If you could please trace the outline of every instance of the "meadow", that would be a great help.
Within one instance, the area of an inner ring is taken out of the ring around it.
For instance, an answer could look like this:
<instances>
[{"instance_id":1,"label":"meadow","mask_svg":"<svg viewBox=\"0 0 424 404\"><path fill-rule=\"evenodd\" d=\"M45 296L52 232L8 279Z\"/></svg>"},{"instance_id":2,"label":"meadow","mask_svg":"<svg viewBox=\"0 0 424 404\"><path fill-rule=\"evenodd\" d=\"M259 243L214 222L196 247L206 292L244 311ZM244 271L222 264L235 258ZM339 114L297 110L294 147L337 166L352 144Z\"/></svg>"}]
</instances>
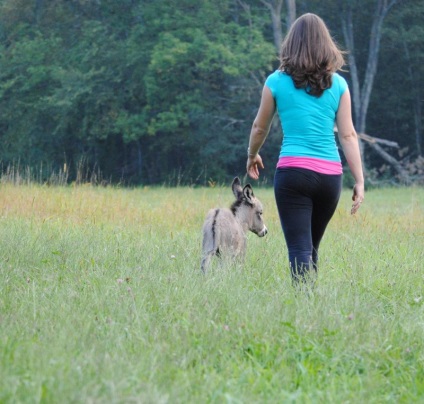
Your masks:
<instances>
[{"instance_id":1,"label":"meadow","mask_svg":"<svg viewBox=\"0 0 424 404\"><path fill-rule=\"evenodd\" d=\"M346 190L322 243L318 281L312 293L297 292L292 287L287 261L287 254L271 189L259 188L254 191L264 204L264 218L270 233L261 239L250 233L245 265L215 265L205 277L200 273L201 227L208 208L230 205L233 196L228 185L209 188L135 188L76 186L51 187L32 184L16 186L5 183L0 185L0 403L413 403L424 402L424 190L420 188L391 188L370 190L357 216L350 216L350 191Z\"/></svg>"}]
</instances>

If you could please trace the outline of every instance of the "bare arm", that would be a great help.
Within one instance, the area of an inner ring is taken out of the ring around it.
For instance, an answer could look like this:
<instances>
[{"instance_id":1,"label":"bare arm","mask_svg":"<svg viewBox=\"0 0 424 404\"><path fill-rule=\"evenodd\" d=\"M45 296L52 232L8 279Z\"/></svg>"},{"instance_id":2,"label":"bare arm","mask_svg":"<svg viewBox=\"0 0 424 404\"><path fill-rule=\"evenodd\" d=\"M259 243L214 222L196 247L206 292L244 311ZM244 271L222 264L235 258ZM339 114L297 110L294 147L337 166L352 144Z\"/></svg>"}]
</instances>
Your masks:
<instances>
[{"instance_id":1,"label":"bare arm","mask_svg":"<svg viewBox=\"0 0 424 404\"><path fill-rule=\"evenodd\" d=\"M364 198L364 181L361 158L357 133L356 132L352 121L351 110L351 99L349 90L347 89L340 99L339 109L337 115L338 137L351 172L354 178L355 182L352 199L354 201L351 212L353 215L358 210Z\"/></svg>"},{"instance_id":2,"label":"bare arm","mask_svg":"<svg viewBox=\"0 0 424 404\"><path fill-rule=\"evenodd\" d=\"M259 168L263 169L264 167L262 159L258 153L264 142L268 134L275 112L275 104L274 99L270 90L267 86L264 86L262 93L260 106L256 117L253 123L250 135L248 157L246 169L249 176L253 179L259 179Z\"/></svg>"}]
</instances>

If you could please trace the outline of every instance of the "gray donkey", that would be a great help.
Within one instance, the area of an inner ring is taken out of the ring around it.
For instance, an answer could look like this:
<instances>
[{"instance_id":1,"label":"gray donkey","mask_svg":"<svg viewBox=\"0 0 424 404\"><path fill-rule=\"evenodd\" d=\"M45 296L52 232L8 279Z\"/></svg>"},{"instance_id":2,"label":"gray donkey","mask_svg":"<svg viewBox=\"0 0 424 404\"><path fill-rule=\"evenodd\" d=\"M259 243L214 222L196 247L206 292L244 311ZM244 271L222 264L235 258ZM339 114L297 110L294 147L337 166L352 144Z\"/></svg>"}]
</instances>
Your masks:
<instances>
[{"instance_id":1,"label":"gray donkey","mask_svg":"<svg viewBox=\"0 0 424 404\"><path fill-rule=\"evenodd\" d=\"M263 210L262 203L254 196L253 189L249 183L242 188L240 180L237 176L233 181L232 186L232 190L236 198L230 209L224 208L211 209L208 213L203 228L202 257L201 266L201 270L205 273L210 263L211 258L215 255L219 257L225 255L234 258L239 257L244 258L246 247L246 237L248 229L260 237L266 236L268 230L264 224L262 216Z\"/></svg>"}]
</instances>

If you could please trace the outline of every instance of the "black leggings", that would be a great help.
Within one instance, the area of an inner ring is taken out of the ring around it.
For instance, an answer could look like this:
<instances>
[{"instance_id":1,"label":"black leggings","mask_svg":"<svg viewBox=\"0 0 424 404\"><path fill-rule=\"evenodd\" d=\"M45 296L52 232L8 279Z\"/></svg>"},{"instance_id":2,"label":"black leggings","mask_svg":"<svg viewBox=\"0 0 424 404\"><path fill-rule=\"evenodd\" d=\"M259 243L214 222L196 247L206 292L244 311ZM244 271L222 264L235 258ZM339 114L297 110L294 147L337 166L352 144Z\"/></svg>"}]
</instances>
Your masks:
<instances>
[{"instance_id":1,"label":"black leggings","mask_svg":"<svg viewBox=\"0 0 424 404\"><path fill-rule=\"evenodd\" d=\"M288 249L291 272L293 280L303 279L311 267L316 271L318 260L318 249L326 228L336 209L340 196L342 185L342 175L331 175L321 174L307 169L297 168L280 168L275 171L274 186L275 197L283 231Z\"/></svg>"}]
</instances>

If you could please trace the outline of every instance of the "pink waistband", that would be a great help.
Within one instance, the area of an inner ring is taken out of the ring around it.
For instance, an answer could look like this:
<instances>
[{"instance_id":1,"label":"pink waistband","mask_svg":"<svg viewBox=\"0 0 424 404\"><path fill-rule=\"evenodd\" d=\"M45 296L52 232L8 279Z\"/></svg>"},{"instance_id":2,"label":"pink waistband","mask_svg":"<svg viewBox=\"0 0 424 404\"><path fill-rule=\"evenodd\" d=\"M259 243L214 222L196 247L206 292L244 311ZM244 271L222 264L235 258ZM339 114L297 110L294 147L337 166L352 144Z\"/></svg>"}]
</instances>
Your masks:
<instances>
[{"instance_id":1,"label":"pink waistband","mask_svg":"<svg viewBox=\"0 0 424 404\"><path fill-rule=\"evenodd\" d=\"M333 175L339 175L343 173L342 166L340 162L330 161L316 158L304 157L296 157L286 156L284 157L280 157L277 164L277 168L283 168L294 167L308 169L322 174Z\"/></svg>"}]
</instances>

